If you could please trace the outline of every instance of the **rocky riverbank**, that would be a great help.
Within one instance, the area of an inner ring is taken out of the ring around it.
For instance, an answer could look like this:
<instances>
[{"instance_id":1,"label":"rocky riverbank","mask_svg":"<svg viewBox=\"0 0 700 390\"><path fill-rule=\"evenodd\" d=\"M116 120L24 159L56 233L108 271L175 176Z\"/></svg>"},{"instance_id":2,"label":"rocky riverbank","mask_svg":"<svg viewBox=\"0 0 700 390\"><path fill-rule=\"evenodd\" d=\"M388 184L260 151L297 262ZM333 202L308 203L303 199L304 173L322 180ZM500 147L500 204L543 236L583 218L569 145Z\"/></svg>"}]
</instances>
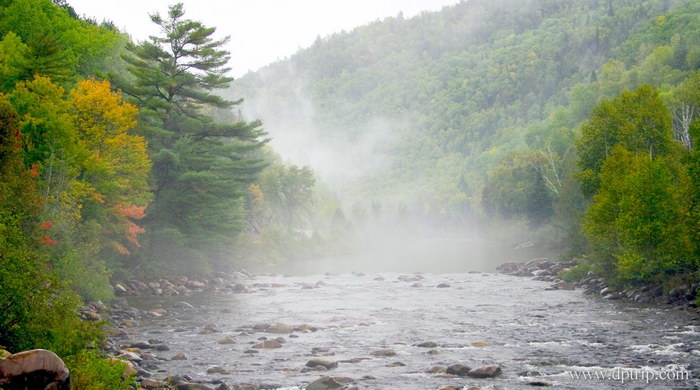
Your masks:
<instances>
[{"instance_id":1,"label":"rocky riverbank","mask_svg":"<svg viewBox=\"0 0 700 390\"><path fill-rule=\"evenodd\" d=\"M563 281L559 276L561 272L568 271L577 264L573 261L565 262L556 262L543 258L530 260L526 262L507 262L498 267L497 271L503 274L526 277L530 277L534 280L551 282L550 290L563 289L569 290L580 289L586 294L600 295L607 300L625 299L641 303L653 303L674 305L680 309L696 312L700 312L699 308L695 305L696 291L700 288L700 284L680 285L675 287L665 294L662 286L647 285L641 287L618 290L606 284L605 279L590 272L582 279L574 282Z\"/></svg>"}]
</instances>

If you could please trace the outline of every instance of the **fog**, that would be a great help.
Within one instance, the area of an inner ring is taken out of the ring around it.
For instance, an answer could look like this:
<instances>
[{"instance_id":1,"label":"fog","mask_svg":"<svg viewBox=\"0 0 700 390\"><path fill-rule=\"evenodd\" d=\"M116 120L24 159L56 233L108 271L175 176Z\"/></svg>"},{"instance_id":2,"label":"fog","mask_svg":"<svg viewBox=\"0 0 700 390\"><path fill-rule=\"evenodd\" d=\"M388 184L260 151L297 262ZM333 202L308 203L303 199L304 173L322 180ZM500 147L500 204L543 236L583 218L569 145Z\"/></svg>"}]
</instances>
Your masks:
<instances>
[{"instance_id":1,"label":"fog","mask_svg":"<svg viewBox=\"0 0 700 390\"><path fill-rule=\"evenodd\" d=\"M363 272L424 272L443 273L477 271L492 271L502 262L556 255L556 251L535 247L527 225L515 221L495 222L468 210L459 217L437 218L422 211L418 193L381 183L382 177L401 182L391 175L396 164L396 152L400 145L399 130L407 125L410 117L373 116L354 123L340 123L336 128L318 127L318 103L312 99L303 76L288 64L289 79L295 81L285 89L289 94L281 95L267 84L273 76L265 67L254 75L254 88L234 88L226 92L228 98L243 98L244 102L238 107L244 119L260 119L271 138L271 146L289 164L311 166L322 186L327 187L340 204L340 210L348 219L349 228L339 232L311 226L314 234L344 243L342 253L327 254L284 262L268 262L262 269L267 271L300 274ZM358 208L365 214L371 214L372 205L379 205L381 212L354 219L353 209ZM427 176L428 172L413 172L411 177L420 191L421 178ZM423 186L430 185L426 180Z\"/></svg>"}]
</instances>

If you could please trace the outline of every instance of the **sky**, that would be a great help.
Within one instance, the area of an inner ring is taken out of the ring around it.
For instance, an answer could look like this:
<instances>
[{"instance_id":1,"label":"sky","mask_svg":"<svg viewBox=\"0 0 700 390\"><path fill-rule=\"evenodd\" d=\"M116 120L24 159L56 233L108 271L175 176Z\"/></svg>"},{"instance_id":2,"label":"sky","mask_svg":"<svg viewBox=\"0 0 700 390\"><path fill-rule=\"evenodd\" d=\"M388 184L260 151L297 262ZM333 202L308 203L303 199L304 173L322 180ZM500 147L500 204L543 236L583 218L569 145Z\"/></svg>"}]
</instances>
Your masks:
<instances>
[{"instance_id":1,"label":"sky","mask_svg":"<svg viewBox=\"0 0 700 390\"><path fill-rule=\"evenodd\" d=\"M231 53L231 75L238 77L248 72L291 55L299 49L310 46L318 35L322 37L344 30L349 31L358 26L402 12L407 19L423 11L440 10L444 5L456 4L458 0L249 0L182 0L185 7L185 17L203 22L207 26L217 27L217 37L230 35L231 39L227 48ZM150 35L158 34L158 28L150 20L148 14L156 12L166 14L168 6L177 0L123 0L117 1L95 0L67 0L78 14L93 18L99 22L109 20L137 41L145 40Z\"/></svg>"}]
</instances>

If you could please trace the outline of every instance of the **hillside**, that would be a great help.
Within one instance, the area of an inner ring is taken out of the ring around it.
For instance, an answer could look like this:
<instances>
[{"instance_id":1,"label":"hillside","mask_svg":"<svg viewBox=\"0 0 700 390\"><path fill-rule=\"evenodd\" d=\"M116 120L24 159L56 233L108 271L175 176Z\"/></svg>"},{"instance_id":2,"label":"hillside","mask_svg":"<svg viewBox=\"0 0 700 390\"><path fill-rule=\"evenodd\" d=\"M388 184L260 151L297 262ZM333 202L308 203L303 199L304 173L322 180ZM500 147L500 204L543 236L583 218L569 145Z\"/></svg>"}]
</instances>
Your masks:
<instances>
[{"instance_id":1,"label":"hillside","mask_svg":"<svg viewBox=\"0 0 700 390\"><path fill-rule=\"evenodd\" d=\"M690 66L697 66L698 2L662 0L514 1L489 1L473 0L407 19L400 15L316 40L312 46L236 81L226 96L245 98L241 108L246 117L262 119L276 149L297 162L310 164L349 201L365 204L378 200L394 211L405 206L414 213L440 220L461 221L475 213L508 207L482 199L490 174L513 153L539 147L551 137L550 151L562 157L573 143L574 128L587 117L598 99L644 83L660 86L678 83ZM658 16L672 11L683 16L680 20L669 17L665 26L659 26ZM622 80L622 73L636 66L641 68L633 80ZM564 126L553 128L548 117L557 116ZM658 66L667 66L679 71L659 73ZM667 45L668 56L654 49ZM590 86L607 83L602 89Z\"/></svg>"}]
</instances>

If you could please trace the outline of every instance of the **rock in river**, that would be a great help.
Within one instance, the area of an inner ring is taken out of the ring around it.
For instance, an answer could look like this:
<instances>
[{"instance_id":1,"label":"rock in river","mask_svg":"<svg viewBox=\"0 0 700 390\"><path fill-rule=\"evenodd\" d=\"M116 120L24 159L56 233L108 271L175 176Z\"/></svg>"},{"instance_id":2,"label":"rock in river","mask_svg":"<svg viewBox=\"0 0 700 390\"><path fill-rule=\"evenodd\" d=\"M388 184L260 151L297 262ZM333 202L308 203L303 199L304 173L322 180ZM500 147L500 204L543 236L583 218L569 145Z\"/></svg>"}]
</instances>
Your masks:
<instances>
[{"instance_id":1,"label":"rock in river","mask_svg":"<svg viewBox=\"0 0 700 390\"><path fill-rule=\"evenodd\" d=\"M306 390L322 390L337 389L343 386L331 377L323 377L309 384L306 388Z\"/></svg>"},{"instance_id":2,"label":"rock in river","mask_svg":"<svg viewBox=\"0 0 700 390\"><path fill-rule=\"evenodd\" d=\"M322 366L328 369L337 368L338 364L339 363L320 358L313 358L307 362L305 366L310 367Z\"/></svg>"},{"instance_id":3,"label":"rock in river","mask_svg":"<svg viewBox=\"0 0 700 390\"><path fill-rule=\"evenodd\" d=\"M497 365L486 365L488 366L483 366L472 369L466 374L470 377L477 378L493 378L501 374L501 367Z\"/></svg>"},{"instance_id":4,"label":"rock in river","mask_svg":"<svg viewBox=\"0 0 700 390\"><path fill-rule=\"evenodd\" d=\"M418 344L417 343L417 347L426 348L435 348L438 346L437 343L436 343L432 341L428 341Z\"/></svg>"},{"instance_id":5,"label":"rock in river","mask_svg":"<svg viewBox=\"0 0 700 390\"><path fill-rule=\"evenodd\" d=\"M179 353L175 355L170 359L173 360L187 360L188 358L186 354L182 353Z\"/></svg>"},{"instance_id":6,"label":"rock in river","mask_svg":"<svg viewBox=\"0 0 700 390\"><path fill-rule=\"evenodd\" d=\"M253 348L258 349L269 349L280 348L283 346L282 345L279 341L275 340L267 340L260 343L254 345Z\"/></svg>"},{"instance_id":7,"label":"rock in river","mask_svg":"<svg viewBox=\"0 0 700 390\"><path fill-rule=\"evenodd\" d=\"M281 323L277 323L265 329L267 330L265 331L269 333L282 334L287 334L292 332L293 328L289 325Z\"/></svg>"},{"instance_id":8,"label":"rock in river","mask_svg":"<svg viewBox=\"0 0 700 390\"><path fill-rule=\"evenodd\" d=\"M453 364L447 368L446 373L448 374L460 376L467 376L471 369L470 367L460 364Z\"/></svg>"},{"instance_id":9,"label":"rock in river","mask_svg":"<svg viewBox=\"0 0 700 390\"><path fill-rule=\"evenodd\" d=\"M390 349L382 349L371 352L370 355L377 357L386 357L395 356L396 352Z\"/></svg>"}]
</instances>

